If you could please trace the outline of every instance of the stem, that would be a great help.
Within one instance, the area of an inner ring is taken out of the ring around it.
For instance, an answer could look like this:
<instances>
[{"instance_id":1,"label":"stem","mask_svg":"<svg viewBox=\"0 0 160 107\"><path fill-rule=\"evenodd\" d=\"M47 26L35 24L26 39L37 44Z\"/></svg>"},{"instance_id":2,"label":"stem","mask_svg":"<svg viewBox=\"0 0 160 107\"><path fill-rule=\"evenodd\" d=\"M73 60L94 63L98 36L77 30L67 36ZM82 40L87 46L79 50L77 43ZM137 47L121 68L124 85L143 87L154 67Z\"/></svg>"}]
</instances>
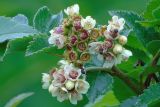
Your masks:
<instances>
[{"instance_id":1,"label":"stem","mask_svg":"<svg viewBox=\"0 0 160 107\"><path fill-rule=\"evenodd\" d=\"M153 78L156 82L160 82L159 81L155 73L152 73L148 75L143 85L143 75L144 74L140 75L141 85L142 83L142 89L144 89L148 87L149 86L152 79ZM156 54L153 58L153 60L152 60L150 65L154 67L155 66L156 66L158 61L160 57L160 49L159 49Z\"/></svg>"},{"instance_id":2,"label":"stem","mask_svg":"<svg viewBox=\"0 0 160 107\"><path fill-rule=\"evenodd\" d=\"M127 84L136 94L140 94L141 93L139 89L135 83L127 76L129 75L127 75L114 66L114 67L111 68L113 69L109 69L100 67L90 67L86 69L87 72L92 71L102 71L106 72L111 75L114 76L118 77L119 78Z\"/></svg>"},{"instance_id":3,"label":"stem","mask_svg":"<svg viewBox=\"0 0 160 107\"><path fill-rule=\"evenodd\" d=\"M141 89L140 91L138 85L137 85L130 79L128 75L127 75L119 69L118 68L114 66L112 69L113 73L114 71L115 76L116 76L126 83L138 96L141 92Z\"/></svg>"}]
</instances>

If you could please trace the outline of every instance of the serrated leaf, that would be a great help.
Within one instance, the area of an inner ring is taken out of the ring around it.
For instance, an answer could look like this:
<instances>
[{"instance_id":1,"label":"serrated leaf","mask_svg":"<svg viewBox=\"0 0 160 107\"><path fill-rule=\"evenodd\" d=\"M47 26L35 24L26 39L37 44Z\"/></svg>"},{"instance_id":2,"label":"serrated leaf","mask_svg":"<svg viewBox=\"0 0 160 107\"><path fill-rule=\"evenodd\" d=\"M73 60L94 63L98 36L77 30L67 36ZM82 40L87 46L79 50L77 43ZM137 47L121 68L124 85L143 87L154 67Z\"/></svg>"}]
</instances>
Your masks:
<instances>
[{"instance_id":1,"label":"serrated leaf","mask_svg":"<svg viewBox=\"0 0 160 107\"><path fill-rule=\"evenodd\" d=\"M152 13L155 18L160 19L160 6L158 7L155 9L154 9Z\"/></svg>"},{"instance_id":2,"label":"serrated leaf","mask_svg":"<svg viewBox=\"0 0 160 107\"><path fill-rule=\"evenodd\" d=\"M120 103L116 98L113 91L108 91L106 94L101 96L97 99L96 100L94 103L91 102L84 106L87 107L118 107L118 106Z\"/></svg>"},{"instance_id":3,"label":"serrated leaf","mask_svg":"<svg viewBox=\"0 0 160 107\"><path fill-rule=\"evenodd\" d=\"M144 46L146 46L146 43L152 40L160 39L160 35L156 32L155 31L154 29L150 28L146 28L142 27L139 23L136 23L136 21L144 21L144 19L136 13L131 11L109 11L109 14L113 16L114 15L118 15L116 16L123 17L125 19L126 23L131 30L132 28L135 33L137 38L141 41Z\"/></svg>"},{"instance_id":4,"label":"serrated leaf","mask_svg":"<svg viewBox=\"0 0 160 107\"><path fill-rule=\"evenodd\" d=\"M138 97L139 99L138 103L137 104L137 105L142 104L148 104L152 103L152 102L160 99L160 84L159 83L151 85L148 89L145 89L143 94Z\"/></svg>"},{"instance_id":5,"label":"serrated leaf","mask_svg":"<svg viewBox=\"0 0 160 107\"><path fill-rule=\"evenodd\" d=\"M150 53L154 56L160 49L160 40L156 40L152 41L147 44L147 48Z\"/></svg>"},{"instance_id":6,"label":"serrated leaf","mask_svg":"<svg viewBox=\"0 0 160 107\"><path fill-rule=\"evenodd\" d=\"M133 97L128 99L124 101L122 102L124 103L121 103L120 107L138 107L136 104L138 101L139 100L138 97ZM147 107L147 105L145 104L141 104L143 105L139 105L139 107Z\"/></svg>"},{"instance_id":7,"label":"serrated leaf","mask_svg":"<svg viewBox=\"0 0 160 107\"><path fill-rule=\"evenodd\" d=\"M143 14L144 17L148 19L153 19L154 17L152 13L154 9L155 9L160 5L160 1L158 0L150 0L147 5L146 9Z\"/></svg>"},{"instance_id":8,"label":"serrated leaf","mask_svg":"<svg viewBox=\"0 0 160 107\"><path fill-rule=\"evenodd\" d=\"M28 92L30 93L23 93L11 99L4 107L16 107L24 100L34 94L33 92Z\"/></svg>"},{"instance_id":9,"label":"serrated leaf","mask_svg":"<svg viewBox=\"0 0 160 107\"><path fill-rule=\"evenodd\" d=\"M14 39L9 41L4 52L3 56L1 58L2 62L6 55L7 56L9 54L16 52L20 52L21 51L22 52L26 50L26 48L31 40L32 40L32 37L31 36L27 37L26 37Z\"/></svg>"},{"instance_id":10,"label":"serrated leaf","mask_svg":"<svg viewBox=\"0 0 160 107\"><path fill-rule=\"evenodd\" d=\"M152 19L154 20L151 20L147 21L149 20L145 21L136 21L136 22L141 24L142 26L146 27L150 27L159 26L160 24L160 20L158 19Z\"/></svg>"},{"instance_id":11,"label":"serrated leaf","mask_svg":"<svg viewBox=\"0 0 160 107\"><path fill-rule=\"evenodd\" d=\"M0 17L0 43L4 42L4 41L13 39L17 38L21 38L25 36L29 36L33 34L35 34L38 32L30 26L25 24L17 23L18 22L12 19L13 18L5 17Z\"/></svg>"},{"instance_id":12,"label":"serrated leaf","mask_svg":"<svg viewBox=\"0 0 160 107\"><path fill-rule=\"evenodd\" d=\"M21 24L25 24L28 25L28 18L22 14L19 14L12 18L13 22L14 21Z\"/></svg>"},{"instance_id":13,"label":"serrated leaf","mask_svg":"<svg viewBox=\"0 0 160 107\"><path fill-rule=\"evenodd\" d=\"M97 98L102 95L106 93L108 91L112 89L113 78L108 74L107 74L103 72L98 72L98 75L96 72L94 73L95 77L93 80L93 77L88 77L91 76L91 73L90 75L89 74L87 78L91 80L87 80L91 82L90 84L90 88L87 94L87 96L90 102L94 102L96 99Z\"/></svg>"},{"instance_id":14,"label":"serrated leaf","mask_svg":"<svg viewBox=\"0 0 160 107\"><path fill-rule=\"evenodd\" d=\"M61 12L55 15L52 15L49 9L47 9L49 8L45 6L41 8L37 11L37 12L34 17L33 23L35 28L36 29L40 32L43 33L47 33L54 27L58 26L62 21L63 17L63 13Z\"/></svg>"},{"instance_id":15,"label":"serrated leaf","mask_svg":"<svg viewBox=\"0 0 160 107\"><path fill-rule=\"evenodd\" d=\"M48 37L50 37L45 34L40 34L38 35L34 35L36 36L32 39L34 40L30 42L27 48L26 52L26 56L28 56L38 53L50 50L51 48L54 52L63 54L63 49L57 49L59 48L55 47L54 46L49 44L48 41Z\"/></svg>"}]
</instances>

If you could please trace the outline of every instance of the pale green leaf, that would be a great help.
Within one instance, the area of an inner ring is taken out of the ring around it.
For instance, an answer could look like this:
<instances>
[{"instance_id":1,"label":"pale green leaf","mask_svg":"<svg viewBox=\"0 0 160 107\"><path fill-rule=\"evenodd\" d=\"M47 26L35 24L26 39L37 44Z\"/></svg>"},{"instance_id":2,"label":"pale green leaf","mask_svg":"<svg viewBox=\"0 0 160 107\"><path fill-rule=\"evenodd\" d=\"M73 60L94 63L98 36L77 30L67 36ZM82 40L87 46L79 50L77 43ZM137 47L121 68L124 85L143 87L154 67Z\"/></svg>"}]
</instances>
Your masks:
<instances>
[{"instance_id":1,"label":"pale green leaf","mask_svg":"<svg viewBox=\"0 0 160 107\"><path fill-rule=\"evenodd\" d=\"M101 72L96 73L96 71L94 74L88 75L87 79L90 79L88 80L90 83L90 88L87 94L87 96L90 102L94 102L98 97L104 94L108 91L112 89L113 78L109 75L105 73Z\"/></svg>"},{"instance_id":2,"label":"pale green leaf","mask_svg":"<svg viewBox=\"0 0 160 107\"><path fill-rule=\"evenodd\" d=\"M33 23L36 30L37 29L39 32L44 33L49 33L50 30L54 27L58 26L62 21L63 17L63 13L61 12L55 15L52 15L49 9L47 9L49 8L45 6L41 8L40 8L37 12L34 17Z\"/></svg>"},{"instance_id":3,"label":"pale green leaf","mask_svg":"<svg viewBox=\"0 0 160 107\"><path fill-rule=\"evenodd\" d=\"M29 36L33 34L35 34L38 32L30 26L25 24L20 23L14 20L17 20L17 18L15 19L14 17L14 19L7 17L0 17L0 43L5 41L8 40L14 39L17 38L21 38L25 36Z\"/></svg>"}]
</instances>

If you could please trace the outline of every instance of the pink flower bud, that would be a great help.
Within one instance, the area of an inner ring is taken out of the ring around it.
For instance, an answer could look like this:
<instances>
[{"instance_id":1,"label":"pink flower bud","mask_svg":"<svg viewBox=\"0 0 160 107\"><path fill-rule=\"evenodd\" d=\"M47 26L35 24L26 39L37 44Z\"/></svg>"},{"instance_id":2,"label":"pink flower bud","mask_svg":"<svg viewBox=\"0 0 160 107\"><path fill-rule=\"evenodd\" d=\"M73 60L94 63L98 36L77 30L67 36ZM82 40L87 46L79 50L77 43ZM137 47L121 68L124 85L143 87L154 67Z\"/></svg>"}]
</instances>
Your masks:
<instances>
[{"instance_id":1,"label":"pink flower bud","mask_svg":"<svg viewBox=\"0 0 160 107\"><path fill-rule=\"evenodd\" d=\"M88 37L88 32L85 30L83 30L80 35L80 39L82 40L86 40Z\"/></svg>"}]
</instances>

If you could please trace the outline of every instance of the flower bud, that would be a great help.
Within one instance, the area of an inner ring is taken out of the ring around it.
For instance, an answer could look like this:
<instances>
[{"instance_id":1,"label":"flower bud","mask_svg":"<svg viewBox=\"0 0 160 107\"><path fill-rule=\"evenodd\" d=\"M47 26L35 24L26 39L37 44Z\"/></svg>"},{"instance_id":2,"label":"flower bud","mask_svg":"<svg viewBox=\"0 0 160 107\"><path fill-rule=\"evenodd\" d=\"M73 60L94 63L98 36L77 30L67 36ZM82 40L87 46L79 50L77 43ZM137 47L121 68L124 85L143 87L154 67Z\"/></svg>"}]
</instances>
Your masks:
<instances>
[{"instance_id":1,"label":"flower bud","mask_svg":"<svg viewBox=\"0 0 160 107\"><path fill-rule=\"evenodd\" d=\"M123 49L121 45L117 44L116 44L113 49L113 51L116 55L117 54L121 53Z\"/></svg>"},{"instance_id":2,"label":"flower bud","mask_svg":"<svg viewBox=\"0 0 160 107\"><path fill-rule=\"evenodd\" d=\"M98 38L100 34L99 31L99 29L95 29L97 28L91 30L90 37L94 40Z\"/></svg>"},{"instance_id":3,"label":"flower bud","mask_svg":"<svg viewBox=\"0 0 160 107\"><path fill-rule=\"evenodd\" d=\"M68 90L72 90L73 89L75 85L73 81L68 80L65 84L66 89Z\"/></svg>"},{"instance_id":4,"label":"flower bud","mask_svg":"<svg viewBox=\"0 0 160 107\"><path fill-rule=\"evenodd\" d=\"M125 36L120 36L118 39L120 44L125 45L127 42L127 37Z\"/></svg>"},{"instance_id":5,"label":"flower bud","mask_svg":"<svg viewBox=\"0 0 160 107\"><path fill-rule=\"evenodd\" d=\"M81 25L81 21L75 21L74 20L73 25L75 29L75 30L79 30L83 27Z\"/></svg>"},{"instance_id":6,"label":"flower bud","mask_svg":"<svg viewBox=\"0 0 160 107\"><path fill-rule=\"evenodd\" d=\"M85 30L83 30L80 35L80 39L82 40L86 40L88 37L88 32Z\"/></svg>"},{"instance_id":7,"label":"flower bud","mask_svg":"<svg viewBox=\"0 0 160 107\"><path fill-rule=\"evenodd\" d=\"M69 40L71 40L71 44L74 45L77 41L78 39L76 35L70 37L72 38Z\"/></svg>"},{"instance_id":8,"label":"flower bud","mask_svg":"<svg viewBox=\"0 0 160 107\"><path fill-rule=\"evenodd\" d=\"M87 48L87 44L84 42L79 42L77 45L78 50L81 52L85 51Z\"/></svg>"},{"instance_id":9,"label":"flower bud","mask_svg":"<svg viewBox=\"0 0 160 107\"><path fill-rule=\"evenodd\" d=\"M77 53L73 51L71 51L68 53L68 57L70 61L73 61L77 60Z\"/></svg>"},{"instance_id":10,"label":"flower bud","mask_svg":"<svg viewBox=\"0 0 160 107\"><path fill-rule=\"evenodd\" d=\"M83 61L88 61L90 58L90 54L87 52L83 52L80 57L80 60Z\"/></svg>"}]
</instances>

